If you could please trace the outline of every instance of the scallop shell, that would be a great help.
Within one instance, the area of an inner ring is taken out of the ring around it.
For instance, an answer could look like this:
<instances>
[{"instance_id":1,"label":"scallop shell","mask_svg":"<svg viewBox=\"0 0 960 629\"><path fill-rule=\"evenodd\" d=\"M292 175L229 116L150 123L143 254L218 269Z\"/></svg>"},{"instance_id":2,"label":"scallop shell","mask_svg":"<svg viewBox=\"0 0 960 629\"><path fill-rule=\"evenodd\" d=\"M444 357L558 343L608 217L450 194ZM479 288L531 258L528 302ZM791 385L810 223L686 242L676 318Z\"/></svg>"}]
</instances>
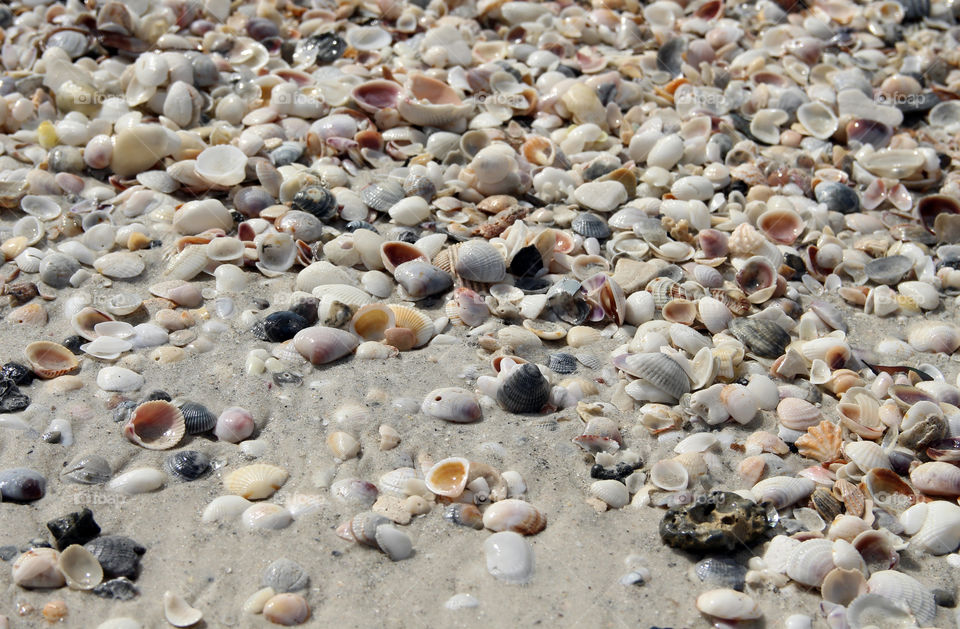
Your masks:
<instances>
[{"instance_id":1,"label":"scallop shell","mask_svg":"<svg viewBox=\"0 0 960 629\"><path fill-rule=\"evenodd\" d=\"M833 542L825 539L811 539L803 542L791 552L787 565L787 575L795 581L804 585L815 587L821 587L826 577L835 567L833 559Z\"/></svg>"},{"instance_id":2,"label":"scallop shell","mask_svg":"<svg viewBox=\"0 0 960 629\"><path fill-rule=\"evenodd\" d=\"M36 341L27 345L24 353L26 358L35 374L39 377L45 379L50 379L74 372L79 366L79 362L72 352L62 345L47 341Z\"/></svg>"},{"instance_id":3,"label":"scallop shell","mask_svg":"<svg viewBox=\"0 0 960 629\"><path fill-rule=\"evenodd\" d=\"M462 494L467 483L471 463L466 459L454 457L441 460L432 466L425 475L425 482L428 489L434 494L451 498L456 498Z\"/></svg>"},{"instance_id":4,"label":"scallop shell","mask_svg":"<svg viewBox=\"0 0 960 629\"><path fill-rule=\"evenodd\" d=\"M810 495L814 491L815 484L812 480L805 478L781 476L775 476L758 482L751 490L758 502L771 502L776 509L781 509L796 503Z\"/></svg>"},{"instance_id":5,"label":"scallop shell","mask_svg":"<svg viewBox=\"0 0 960 629\"><path fill-rule=\"evenodd\" d=\"M76 590L89 590L94 588L102 581L104 574L102 567L96 557L81 545L73 543L61 552L58 563L58 567L63 574L69 587Z\"/></svg>"},{"instance_id":6,"label":"scallop shell","mask_svg":"<svg viewBox=\"0 0 960 629\"><path fill-rule=\"evenodd\" d=\"M224 488L232 494L237 495L249 500L260 500L268 498L285 483L289 476L287 471L277 466L268 464L255 464L239 468L224 477Z\"/></svg>"},{"instance_id":7,"label":"scallop shell","mask_svg":"<svg viewBox=\"0 0 960 629\"><path fill-rule=\"evenodd\" d=\"M142 258L137 253L120 251L106 254L96 259L93 264L94 268L104 276L116 279L131 279L136 277L142 273L145 268L145 264Z\"/></svg>"},{"instance_id":8,"label":"scallop shell","mask_svg":"<svg viewBox=\"0 0 960 629\"><path fill-rule=\"evenodd\" d=\"M795 444L801 456L814 459L822 463L826 463L838 460L841 456L842 436L841 428L831 422L825 420L816 425L808 427L805 434L796 440Z\"/></svg>"},{"instance_id":9,"label":"scallop shell","mask_svg":"<svg viewBox=\"0 0 960 629\"><path fill-rule=\"evenodd\" d=\"M415 339L413 347L420 347L426 344L436 333L435 327L431 318L421 311L407 306L397 305L392 304L387 307L394 313L396 327L407 329L413 332Z\"/></svg>"},{"instance_id":10,"label":"scallop shell","mask_svg":"<svg viewBox=\"0 0 960 629\"><path fill-rule=\"evenodd\" d=\"M937 608L933 594L931 590L909 575L893 570L884 570L872 573L866 585L870 593L878 594L892 601L906 603L920 626L930 626L936 616Z\"/></svg>"},{"instance_id":11,"label":"scallop shell","mask_svg":"<svg viewBox=\"0 0 960 629\"><path fill-rule=\"evenodd\" d=\"M176 406L169 402L162 400L155 400L143 403L134 410L129 420L123 428L123 434L130 441L145 448L153 450L160 450L172 448L178 444L185 434L185 427L184 416Z\"/></svg>"},{"instance_id":12,"label":"scallop shell","mask_svg":"<svg viewBox=\"0 0 960 629\"><path fill-rule=\"evenodd\" d=\"M844 445L843 450L845 457L864 472L877 468L890 469L890 465L889 458L880 445L870 441L861 441L857 442L849 442Z\"/></svg>"},{"instance_id":13,"label":"scallop shell","mask_svg":"<svg viewBox=\"0 0 960 629\"><path fill-rule=\"evenodd\" d=\"M535 507L529 503L516 499L506 499L490 505L483 514L483 525L488 529L496 532L505 531L511 531L526 535L533 535L543 530L547 525L546 517Z\"/></svg>"}]
</instances>

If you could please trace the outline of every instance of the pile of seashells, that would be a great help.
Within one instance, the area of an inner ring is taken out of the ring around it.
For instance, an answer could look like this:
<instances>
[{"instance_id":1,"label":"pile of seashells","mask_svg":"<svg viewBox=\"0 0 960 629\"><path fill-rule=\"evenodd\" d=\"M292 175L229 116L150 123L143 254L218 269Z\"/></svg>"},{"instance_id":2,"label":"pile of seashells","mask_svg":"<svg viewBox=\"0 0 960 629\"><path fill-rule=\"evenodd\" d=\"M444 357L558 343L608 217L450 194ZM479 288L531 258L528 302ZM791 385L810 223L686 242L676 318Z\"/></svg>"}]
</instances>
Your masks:
<instances>
[{"instance_id":1,"label":"pile of seashells","mask_svg":"<svg viewBox=\"0 0 960 629\"><path fill-rule=\"evenodd\" d=\"M595 512L637 509L668 543L694 556L698 596L687 604L713 623L750 621L781 607L767 592L799 587L820 591L815 606L799 594L788 628L810 627L816 613L831 627L947 626L956 594L929 586L930 554L960 564L960 321L960 2L936 0L759 0L599 0L581 3L508 1L14 0L0 7L0 234L3 355L0 376L0 426L19 439L85 447L108 427L127 456L122 470L99 454L32 454L33 444L4 448L0 485L2 523L81 484L133 499L179 480L224 490L198 511L201 525L268 534L348 508L335 535L398 561L414 557L417 524L431 517L490 534L481 544L488 572L505 585L535 581L532 537L547 528L546 497L513 468L526 453L501 446L467 452L427 436L410 418L454 436L478 422L499 426L520 416L553 428L541 445L581 467L579 493ZM374 372L430 381L423 399L401 390L359 392L368 405L345 401L318 427L303 425L331 463L302 480L301 453L276 448L284 429L260 403L298 399L303 410L330 380L343 398L360 360ZM19 538L11 581L20 588L96 589L107 570L99 553L77 543L57 550ZM282 625L303 624L314 614L306 574L286 566L245 601L243 611ZM169 394L150 383L160 369L199 375L221 358L242 392L226 403L201 402L187 377ZM157 605L172 626L192 626L205 616L181 595L173 584ZM445 351L473 359L440 371L428 365ZM90 627L106 612L94 603L72 613ZM136 463L144 451L169 451L162 465ZM396 415L379 422L370 407L388 400ZM104 629L146 626L126 616L105 621ZM67 604L57 600L42 616L62 620ZM107 588L107 598L133 598L137 589ZM642 584L650 572L634 571L620 582ZM50 472L60 467L57 490L46 496Z\"/></svg>"}]
</instances>

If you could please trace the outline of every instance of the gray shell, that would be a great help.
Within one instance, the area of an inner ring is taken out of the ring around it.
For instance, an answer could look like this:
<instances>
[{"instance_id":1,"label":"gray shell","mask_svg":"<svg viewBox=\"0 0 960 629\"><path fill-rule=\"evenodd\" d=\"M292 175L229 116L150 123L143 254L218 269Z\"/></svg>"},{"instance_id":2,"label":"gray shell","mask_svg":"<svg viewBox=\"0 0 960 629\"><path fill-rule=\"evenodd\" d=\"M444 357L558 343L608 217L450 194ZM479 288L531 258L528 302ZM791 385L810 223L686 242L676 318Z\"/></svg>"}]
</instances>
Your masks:
<instances>
[{"instance_id":1,"label":"gray shell","mask_svg":"<svg viewBox=\"0 0 960 629\"><path fill-rule=\"evenodd\" d=\"M360 191L360 196L362 200L369 208L379 212L386 212L395 204L406 197L402 184L392 180L387 180L370 184Z\"/></svg>"},{"instance_id":2,"label":"gray shell","mask_svg":"<svg viewBox=\"0 0 960 629\"><path fill-rule=\"evenodd\" d=\"M289 559L281 558L270 564L264 572L261 583L262 587L270 587L279 593L293 592L306 589L309 585L310 578L303 566Z\"/></svg>"},{"instance_id":3,"label":"gray shell","mask_svg":"<svg viewBox=\"0 0 960 629\"><path fill-rule=\"evenodd\" d=\"M105 577L126 577L135 579L139 568L140 557L147 551L144 547L129 537L117 535L109 535L99 537L85 544L84 548L96 557L103 569Z\"/></svg>"},{"instance_id":4,"label":"gray shell","mask_svg":"<svg viewBox=\"0 0 960 629\"><path fill-rule=\"evenodd\" d=\"M506 262L498 249L486 241L475 240L477 241L467 241L456 247L456 258L454 262L454 270L458 276L465 280L486 283L492 283L502 281L506 274Z\"/></svg>"},{"instance_id":5,"label":"gray shell","mask_svg":"<svg viewBox=\"0 0 960 629\"><path fill-rule=\"evenodd\" d=\"M400 264L394 271L394 277L410 298L415 300L420 299L443 292L452 287L453 281L449 275L439 268L422 260L413 260Z\"/></svg>"},{"instance_id":6,"label":"gray shell","mask_svg":"<svg viewBox=\"0 0 960 629\"><path fill-rule=\"evenodd\" d=\"M207 432L213 429L216 425L217 417L203 405L193 402L186 402L179 407L183 415L187 434L199 434Z\"/></svg>"},{"instance_id":7,"label":"gray shell","mask_svg":"<svg viewBox=\"0 0 960 629\"><path fill-rule=\"evenodd\" d=\"M872 281L878 284L893 285L897 284L913 267L913 262L905 256L901 255L894 255L871 260L865 265L864 270L868 278Z\"/></svg>"},{"instance_id":8,"label":"gray shell","mask_svg":"<svg viewBox=\"0 0 960 629\"><path fill-rule=\"evenodd\" d=\"M430 202L436 194L436 187L433 181L428 177L421 175L411 174L404 180L403 189L408 196L419 196Z\"/></svg>"},{"instance_id":9,"label":"gray shell","mask_svg":"<svg viewBox=\"0 0 960 629\"><path fill-rule=\"evenodd\" d=\"M39 271L41 280L45 283L54 288L66 288L69 284L69 280L80 267L79 263L73 258L65 254L53 252L45 256L41 262Z\"/></svg>"},{"instance_id":10,"label":"gray shell","mask_svg":"<svg viewBox=\"0 0 960 629\"><path fill-rule=\"evenodd\" d=\"M665 354L653 352L649 353L628 354L617 356L613 361L615 366L632 376L643 379L659 389L678 399L686 393L690 392L690 382L686 373L678 363Z\"/></svg>"},{"instance_id":11,"label":"gray shell","mask_svg":"<svg viewBox=\"0 0 960 629\"><path fill-rule=\"evenodd\" d=\"M165 469L171 474L177 478L184 481L194 481L206 475L211 469L210 458L202 452L190 450L184 450L172 454L165 460L164 465Z\"/></svg>"},{"instance_id":12,"label":"gray shell","mask_svg":"<svg viewBox=\"0 0 960 629\"><path fill-rule=\"evenodd\" d=\"M610 229L606 222L601 217L588 213L580 213L572 221L571 226L574 232L587 238L591 237L599 239L607 239L610 235Z\"/></svg>"},{"instance_id":13,"label":"gray shell","mask_svg":"<svg viewBox=\"0 0 960 629\"><path fill-rule=\"evenodd\" d=\"M852 188L842 183L828 181L818 185L815 191L816 200L820 203L826 204L828 210L848 214L860 212L860 200L856 191Z\"/></svg>"},{"instance_id":14,"label":"gray shell","mask_svg":"<svg viewBox=\"0 0 960 629\"><path fill-rule=\"evenodd\" d=\"M40 499L45 495L46 480L44 476L37 471L27 468L12 468L0 471L0 501L28 502Z\"/></svg>"},{"instance_id":15,"label":"gray shell","mask_svg":"<svg viewBox=\"0 0 960 629\"><path fill-rule=\"evenodd\" d=\"M520 365L508 374L497 391L497 401L507 410L513 413L532 413L540 411L549 399L550 385L544 377L537 366L531 363L525 363Z\"/></svg>"},{"instance_id":16,"label":"gray shell","mask_svg":"<svg viewBox=\"0 0 960 629\"><path fill-rule=\"evenodd\" d=\"M99 484L107 482L111 478L112 474L111 466L107 460L98 455L91 455L80 458L66 468L62 474L66 478L74 482L82 484Z\"/></svg>"},{"instance_id":17,"label":"gray shell","mask_svg":"<svg viewBox=\"0 0 960 629\"><path fill-rule=\"evenodd\" d=\"M577 358L570 354L561 352L550 354L548 365L551 370L559 374L569 374L575 372L577 368Z\"/></svg>"},{"instance_id":18,"label":"gray shell","mask_svg":"<svg viewBox=\"0 0 960 629\"><path fill-rule=\"evenodd\" d=\"M764 358L777 358L785 352L786 347L790 342L790 335L778 324L770 320L737 318L730 323L729 329L732 334L749 348L754 354Z\"/></svg>"},{"instance_id":19,"label":"gray shell","mask_svg":"<svg viewBox=\"0 0 960 629\"><path fill-rule=\"evenodd\" d=\"M733 589L739 591L744 591L747 569L731 558L723 557L707 557L698 562L693 570L701 582L708 586Z\"/></svg>"},{"instance_id":20,"label":"gray shell","mask_svg":"<svg viewBox=\"0 0 960 629\"><path fill-rule=\"evenodd\" d=\"M334 195L328 190L322 186L312 185L303 188L296 193L291 203L292 209L306 212L313 215L322 221L330 218L334 216L338 208L338 204Z\"/></svg>"}]
</instances>

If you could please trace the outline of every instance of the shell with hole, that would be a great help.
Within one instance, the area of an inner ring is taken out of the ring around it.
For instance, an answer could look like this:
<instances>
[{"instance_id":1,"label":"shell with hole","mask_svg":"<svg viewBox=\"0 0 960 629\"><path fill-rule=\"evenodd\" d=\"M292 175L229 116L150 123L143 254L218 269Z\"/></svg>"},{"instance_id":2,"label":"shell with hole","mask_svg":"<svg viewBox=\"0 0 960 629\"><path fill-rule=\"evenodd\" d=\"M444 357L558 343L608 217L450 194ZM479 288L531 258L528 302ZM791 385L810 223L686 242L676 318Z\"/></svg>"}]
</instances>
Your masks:
<instances>
[{"instance_id":1,"label":"shell with hole","mask_svg":"<svg viewBox=\"0 0 960 629\"><path fill-rule=\"evenodd\" d=\"M480 420L482 416L482 411L475 395L468 390L458 387L448 387L436 389L427 394L421 406L421 410L427 415L453 423L472 423Z\"/></svg>"}]
</instances>

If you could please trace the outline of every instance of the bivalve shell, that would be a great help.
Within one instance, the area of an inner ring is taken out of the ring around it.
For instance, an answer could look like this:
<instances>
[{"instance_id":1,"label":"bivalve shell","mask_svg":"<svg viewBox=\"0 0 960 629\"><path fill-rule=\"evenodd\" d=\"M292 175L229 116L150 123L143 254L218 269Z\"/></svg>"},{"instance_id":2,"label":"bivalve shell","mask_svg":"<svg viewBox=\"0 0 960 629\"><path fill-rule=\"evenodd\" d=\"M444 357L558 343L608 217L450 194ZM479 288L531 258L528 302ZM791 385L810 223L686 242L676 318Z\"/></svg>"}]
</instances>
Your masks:
<instances>
[{"instance_id":1,"label":"bivalve shell","mask_svg":"<svg viewBox=\"0 0 960 629\"><path fill-rule=\"evenodd\" d=\"M239 468L224 477L224 486L229 493L243 497L248 500L261 500L269 497L286 482L289 476L287 471L277 466L268 464L254 464Z\"/></svg>"},{"instance_id":2,"label":"bivalve shell","mask_svg":"<svg viewBox=\"0 0 960 629\"><path fill-rule=\"evenodd\" d=\"M796 503L810 495L815 487L815 482L807 478L780 476L775 476L758 482L751 490L758 502L771 502L776 509L781 509Z\"/></svg>"},{"instance_id":3,"label":"bivalve shell","mask_svg":"<svg viewBox=\"0 0 960 629\"><path fill-rule=\"evenodd\" d=\"M496 532L505 531L511 531L526 535L533 535L543 530L547 525L546 517L535 507L529 503L516 499L506 499L490 505L483 514L483 523L485 527Z\"/></svg>"},{"instance_id":4,"label":"bivalve shell","mask_svg":"<svg viewBox=\"0 0 960 629\"><path fill-rule=\"evenodd\" d=\"M50 379L74 372L79 366L79 362L74 354L67 348L62 345L47 341L36 341L27 345L24 353L34 373L41 378Z\"/></svg>"},{"instance_id":5,"label":"bivalve shell","mask_svg":"<svg viewBox=\"0 0 960 629\"><path fill-rule=\"evenodd\" d=\"M762 612L757 604L752 598L745 594L732 589L723 588L706 591L696 599L696 607L703 614L719 619L736 621L757 619L762 617Z\"/></svg>"},{"instance_id":6,"label":"bivalve shell","mask_svg":"<svg viewBox=\"0 0 960 629\"><path fill-rule=\"evenodd\" d=\"M469 423L477 421L482 418L482 411L475 395L468 390L458 387L449 387L434 390L427 394L421 406L421 410L426 414L445 421L456 423Z\"/></svg>"},{"instance_id":7,"label":"bivalve shell","mask_svg":"<svg viewBox=\"0 0 960 629\"><path fill-rule=\"evenodd\" d=\"M62 551L59 558L58 567L63 574L67 584L71 589L84 590L89 590L94 588L102 581L104 574L103 570L96 556L79 544L72 544Z\"/></svg>"},{"instance_id":8,"label":"bivalve shell","mask_svg":"<svg viewBox=\"0 0 960 629\"><path fill-rule=\"evenodd\" d=\"M451 498L456 498L462 494L467 483L471 463L466 459L454 457L441 460L432 466L425 476L425 482L428 489L434 494Z\"/></svg>"},{"instance_id":9,"label":"bivalve shell","mask_svg":"<svg viewBox=\"0 0 960 629\"><path fill-rule=\"evenodd\" d=\"M910 479L915 488L919 491L929 495L955 497L960 496L960 468L944 461L935 461L922 464L913 469L910 474Z\"/></svg>"},{"instance_id":10,"label":"bivalve shell","mask_svg":"<svg viewBox=\"0 0 960 629\"><path fill-rule=\"evenodd\" d=\"M162 400L152 400L139 405L133 412L129 420L123 428L123 434L130 441L145 448L153 450L160 450L172 448L178 444L185 434L185 423L183 414L176 406L169 402Z\"/></svg>"}]
</instances>

